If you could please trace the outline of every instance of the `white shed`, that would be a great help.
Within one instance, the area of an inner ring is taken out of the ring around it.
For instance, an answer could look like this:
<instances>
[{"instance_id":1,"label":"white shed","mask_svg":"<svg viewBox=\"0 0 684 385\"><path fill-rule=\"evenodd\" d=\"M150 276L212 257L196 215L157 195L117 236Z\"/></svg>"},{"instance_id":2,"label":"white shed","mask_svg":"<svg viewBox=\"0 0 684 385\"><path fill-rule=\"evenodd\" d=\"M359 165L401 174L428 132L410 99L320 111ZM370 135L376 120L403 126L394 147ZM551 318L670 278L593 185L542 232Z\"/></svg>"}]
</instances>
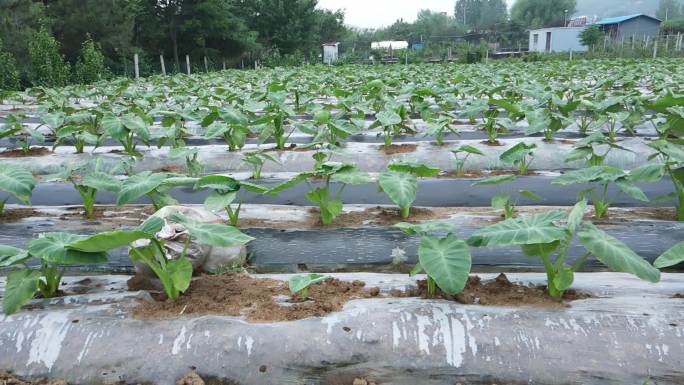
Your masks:
<instances>
[{"instance_id":1,"label":"white shed","mask_svg":"<svg viewBox=\"0 0 684 385\"><path fill-rule=\"evenodd\" d=\"M579 35L586 27L583 26L579 27L566 27L544 28L530 31L529 40L529 52L566 52L570 51L579 52L583 52L589 49L581 43Z\"/></svg>"},{"instance_id":2,"label":"white shed","mask_svg":"<svg viewBox=\"0 0 684 385\"><path fill-rule=\"evenodd\" d=\"M324 64L332 64L338 61L339 57L339 42L328 42L322 44L322 59Z\"/></svg>"}]
</instances>

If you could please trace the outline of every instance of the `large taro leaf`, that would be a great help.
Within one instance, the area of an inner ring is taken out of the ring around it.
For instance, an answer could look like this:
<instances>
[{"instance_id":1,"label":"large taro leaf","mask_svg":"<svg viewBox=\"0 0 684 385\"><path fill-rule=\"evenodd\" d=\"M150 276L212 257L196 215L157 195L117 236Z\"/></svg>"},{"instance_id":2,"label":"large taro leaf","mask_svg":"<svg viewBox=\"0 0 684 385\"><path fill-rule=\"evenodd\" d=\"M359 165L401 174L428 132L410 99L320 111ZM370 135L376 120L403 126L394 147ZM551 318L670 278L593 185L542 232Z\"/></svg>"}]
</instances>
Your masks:
<instances>
[{"instance_id":1,"label":"large taro leaf","mask_svg":"<svg viewBox=\"0 0 684 385\"><path fill-rule=\"evenodd\" d=\"M183 256L183 257L166 262L166 267L167 273L169 278L173 284L174 288L181 292L185 292L188 288L191 282L193 269L192 264L188 259Z\"/></svg>"},{"instance_id":2,"label":"large taro leaf","mask_svg":"<svg viewBox=\"0 0 684 385\"><path fill-rule=\"evenodd\" d=\"M416 176L408 173L391 171L381 174L378 181L380 186L390 199L401 208L410 207L416 197L418 184Z\"/></svg>"},{"instance_id":3,"label":"large taro leaf","mask_svg":"<svg viewBox=\"0 0 684 385\"><path fill-rule=\"evenodd\" d=\"M101 191L118 192L121 184L121 181L112 175L102 172L93 172L84 176L83 180L81 182L82 185L92 188L96 190Z\"/></svg>"},{"instance_id":4,"label":"large taro leaf","mask_svg":"<svg viewBox=\"0 0 684 385\"><path fill-rule=\"evenodd\" d=\"M331 181L336 182L353 185L358 185L365 184L369 183L373 181L372 177L367 173L359 170L355 168L351 169L345 170L332 174Z\"/></svg>"},{"instance_id":5,"label":"large taro leaf","mask_svg":"<svg viewBox=\"0 0 684 385\"><path fill-rule=\"evenodd\" d=\"M0 268L7 267L21 263L27 260L29 256L26 250L25 250L10 246L0 245Z\"/></svg>"},{"instance_id":6,"label":"large taro leaf","mask_svg":"<svg viewBox=\"0 0 684 385\"><path fill-rule=\"evenodd\" d=\"M452 233L443 238L439 238L427 236L422 236L418 252L420 266L424 269L426 273L434 279L440 289L446 293L452 295L460 293L466 284L471 267L471 255L467 244Z\"/></svg>"},{"instance_id":7,"label":"large taro leaf","mask_svg":"<svg viewBox=\"0 0 684 385\"><path fill-rule=\"evenodd\" d=\"M30 204L30 198L36 183L32 173L24 168L9 164L0 165L0 190L6 191L12 194L19 200L25 204Z\"/></svg>"},{"instance_id":8,"label":"large taro leaf","mask_svg":"<svg viewBox=\"0 0 684 385\"><path fill-rule=\"evenodd\" d=\"M566 234L564 229L555 225L554 222L562 219L566 214L561 211L550 211L544 213L506 220L477 231L468 239L468 244L472 246L481 247L494 246L517 245L544 244L559 240L564 238Z\"/></svg>"},{"instance_id":9,"label":"large taro leaf","mask_svg":"<svg viewBox=\"0 0 684 385\"><path fill-rule=\"evenodd\" d=\"M384 110L377 113L375 117L380 123L384 127L388 127L399 124L402 122L401 116L395 112L391 110Z\"/></svg>"},{"instance_id":10,"label":"large taro leaf","mask_svg":"<svg viewBox=\"0 0 684 385\"><path fill-rule=\"evenodd\" d=\"M195 185L195 189L204 188L208 188L216 190L231 191L236 191L240 189L240 182L233 178L228 176L218 175L211 175L200 178Z\"/></svg>"},{"instance_id":11,"label":"large taro leaf","mask_svg":"<svg viewBox=\"0 0 684 385\"><path fill-rule=\"evenodd\" d=\"M430 166L422 163L413 162L401 161L399 162L395 162L389 165L388 164L388 169L392 171L410 173L418 177L432 177L437 175L441 170L437 167Z\"/></svg>"},{"instance_id":12,"label":"large taro leaf","mask_svg":"<svg viewBox=\"0 0 684 385\"><path fill-rule=\"evenodd\" d=\"M615 272L624 272L633 274L640 278L654 283L660 281L660 272L649 263L637 254L622 242L604 232L589 222L584 222L581 226L577 236L588 251L600 261Z\"/></svg>"},{"instance_id":13,"label":"large taro leaf","mask_svg":"<svg viewBox=\"0 0 684 385\"><path fill-rule=\"evenodd\" d=\"M599 181L614 181L625 175L624 171L610 166L594 166L590 167L569 171L553 179L552 184L565 186L567 185L585 183Z\"/></svg>"},{"instance_id":14,"label":"large taro leaf","mask_svg":"<svg viewBox=\"0 0 684 385\"><path fill-rule=\"evenodd\" d=\"M393 225L397 228L409 235L426 235L433 232L448 232L446 233L454 232L455 228L454 224L442 222L431 222L416 224L403 222Z\"/></svg>"},{"instance_id":15,"label":"large taro leaf","mask_svg":"<svg viewBox=\"0 0 684 385\"><path fill-rule=\"evenodd\" d=\"M536 144L527 145L527 144L523 142L519 142L504 152L500 156L500 161L507 163L514 163L522 159L530 153L533 149L537 147Z\"/></svg>"},{"instance_id":16,"label":"large taro leaf","mask_svg":"<svg viewBox=\"0 0 684 385\"><path fill-rule=\"evenodd\" d=\"M86 238L86 237L65 233L43 233L36 239L31 240L28 245L28 250L29 254L44 261L52 264L67 265L82 264L105 263L108 255L104 252L86 252L77 250L69 249L68 246Z\"/></svg>"},{"instance_id":17,"label":"large taro leaf","mask_svg":"<svg viewBox=\"0 0 684 385\"><path fill-rule=\"evenodd\" d=\"M208 210L216 212L217 211L221 211L233 203L237 196L237 191L223 192L216 191L212 191L207 197L204 202L204 207Z\"/></svg>"},{"instance_id":18,"label":"large taro leaf","mask_svg":"<svg viewBox=\"0 0 684 385\"><path fill-rule=\"evenodd\" d=\"M38 288L41 275L39 271L31 269L22 269L8 273L3 300L3 312L6 314L12 314L19 310L21 306L33 297Z\"/></svg>"},{"instance_id":19,"label":"large taro leaf","mask_svg":"<svg viewBox=\"0 0 684 385\"><path fill-rule=\"evenodd\" d=\"M297 293L307 288L311 285L316 283L321 282L329 278L328 276L313 273L306 275L298 276L294 276L289 279L288 284L289 288L292 293Z\"/></svg>"},{"instance_id":20,"label":"large taro leaf","mask_svg":"<svg viewBox=\"0 0 684 385\"><path fill-rule=\"evenodd\" d=\"M671 248L666 251L654 261L654 266L657 268L664 268L673 266L678 264L684 262L684 241L678 243Z\"/></svg>"},{"instance_id":21,"label":"large taro leaf","mask_svg":"<svg viewBox=\"0 0 684 385\"><path fill-rule=\"evenodd\" d=\"M66 248L70 250L76 250L90 253L105 252L122 247L126 247L133 242L140 239L147 239L152 237L149 233L139 230L133 231L114 231L101 233L90 236L86 238L76 240L76 241L67 245Z\"/></svg>"},{"instance_id":22,"label":"large taro leaf","mask_svg":"<svg viewBox=\"0 0 684 385\"><path fill-rule=\"evenodd\" d=\"M122 183L117 200L117 205L125 205L138 199L160 186L166 179L167 175L163 173L153 173L148 171L132 175Z\"/></svg>"},{"instance_id":23,"label":"large taro leaf","mask_svg":"<svg viewBox=\"0 0 684 385\"><path fill-rule=\"evenodd\" d=\"M229 247L243 245L254 239L254 238L243 233L235 227L221 224L200 222L190 219L179 213L169 216L171 221L181 224L187 229L191 236L195 238L200 244L219 247Z\"/></svg>"}]
</instances>

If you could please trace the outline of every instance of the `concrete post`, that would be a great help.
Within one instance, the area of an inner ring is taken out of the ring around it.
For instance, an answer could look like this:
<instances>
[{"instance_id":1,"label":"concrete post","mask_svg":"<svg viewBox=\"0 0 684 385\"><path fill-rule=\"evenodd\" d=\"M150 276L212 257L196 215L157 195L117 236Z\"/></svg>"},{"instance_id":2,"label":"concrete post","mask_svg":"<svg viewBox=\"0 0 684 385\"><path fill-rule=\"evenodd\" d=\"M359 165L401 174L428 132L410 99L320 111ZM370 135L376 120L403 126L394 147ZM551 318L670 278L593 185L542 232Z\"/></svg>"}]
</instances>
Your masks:
<instances>
[{"instance_id":1,"label":"concrete post","mask_svg":"<svg viewBox=\"0 0 684 385\"><path fill-rule=\"evenodd\" d=\"M210 72L208 70L208 63L207 58L208 57L204 56L204 61L205 71L206 73Z\"/></svg>"},{"instance_id":2,"label":"concrete post","mask_svg":"<svg viewBox=\"0 0 684 385\"><path fill-rule=\"evenodd\" d=\"M139 60L138 55L136 52L134 55L134 66L135 78L138 79L139 79Z\"/></svg>"},{"instance_id":3,"label":"concrete post","mask_svg":"<svg viewBox=\"0 0 684 385\"><path fill-rule=\"evenodd\" d=\"M191 75L190 60L189 56L190 55L186 54L186 65L187 75Z\"/></svg>"},{"instance_id":4,"label":"concrete post","mask_svg":"<svg viewBox=\"0 0 684 385\"><path fill-rule=\"evenodd\" d=\"M166 71L165 67L164 56L160 54L160 60L162 75L166 75Z\"/></svg>"}]
</instances>

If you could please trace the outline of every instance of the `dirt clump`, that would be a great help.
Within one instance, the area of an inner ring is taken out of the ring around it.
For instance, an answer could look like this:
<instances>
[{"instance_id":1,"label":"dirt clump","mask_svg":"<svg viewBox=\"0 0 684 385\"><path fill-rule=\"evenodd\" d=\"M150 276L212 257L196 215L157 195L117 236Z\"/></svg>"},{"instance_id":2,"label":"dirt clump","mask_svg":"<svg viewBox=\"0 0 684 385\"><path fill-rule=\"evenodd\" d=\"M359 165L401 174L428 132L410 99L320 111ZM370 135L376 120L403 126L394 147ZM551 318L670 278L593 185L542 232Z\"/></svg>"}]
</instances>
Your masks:
<instances>
[{"instance_id":1,"label":"dirt clump","mask_svg":"<svg viewBox=\"0 0 684 385\"><path fill-rule=\"evenodd\" d=\"M185 169L185 168L181 166L177 166L169 165L170 166L166 166L153 170L153 172L160 173L169 173L186 174Z\"/></svg>"},{"instance_id":2,"label":"dirt clump","mask_svg":"<svg viewBox=\"0 0 684 385\"><path fill-rule=\"evenodd\" d=\"M497 176L509 175L522 176L535 176L540 174L535 171L530 171L526 174L520 174L520 172L516 170L474 170L466 172L464 176L458 176L455 171L449 171L438 174L435 178L440 179L459 179L482 178L487 178Z\"/></svg>"},{"instance_id":3,"label":"dirt clump","mask_svg":"<svg viewBox=\"0 0 684 385\"><path fill-rule=\"evenodd\" d=\"M35 216L40 215L40 213L34 209L30 208L13 208L11 209L5 209L0 216L0 223L11 223L19 221L23 219L28 218Z\"/></svg>"},{"instance_id":4,"label":"dirt clump","mask_svg":"<svg viewBox=\"0 0 684 385\"><path fill-rule=\"evenodd\" d=\"M465 304L476 304L486 306L522 306L545 307L567 307L566 301L570 301L589 298L589 294L570 289L566 290L562 299L553 298L547 292L545 286L528 286L510 282L506 275L502 273L493 280L483 282L479 276L469 276L466 286L462 292L453 296L443 293L438 287L434 298L450 300ZM418 281L418 288L411 291L392 291L391 295L402 297L418 296L424 298L429 298L426 280Z\"/></svg>"},{"instance_id":5,"label":"dirt clump","mask_svg":"<svg viewBox=\"0 0 684 385\"><path fill-rule=\"evenodd\" d=\"M673 295L672 298L677 299L684 299L684 293L677 293Z\"/></svg>"},{"instance_id":6,"label":"dirt clump","mask_svg":"<svg viewBox=\"0 0 684 385\"><path fill-rule=\"evenodd\" d=\"M242 273L229 273L222 275L203 275L193 280L187 292L174 301L144 301L132 309L133 317L140 319L171 319L186 315L210 315L245 316L249 321L260 322L285 321L324 316L329 313L341 310L344 304L352 299L373 297L379 293L365 288L365 283L360 281L347 282L332 278L310 286L307 301L302 301L299 294L293 294L289 291L287 282L270 279L258 279Z\"/></svg>"},{"instance_id":7,"label":"dirt clump","mask_svg":"<svg viewBox=\"0 0 684 385\"><path fill-rule=\"evenodd\" d=\"M205 383L203 379L197 374L195 370L194 370L189 373L177 381L176 380L176 385L205 385Z\"/></svg>"},{"instance_id":8,"label":"dirt clump","mask_svg":"<svg viewBox=\"0 0 684 385\"><path fill-rule=\"evenodd\" d=\"M52 153L48 148L44 147L31 147L26 153L21 149L5 150L7 151L0 152L0 157L7 158L18 158L36 156L44 156L48 155Z\"/></svg>"},{"instance_id":9,"label":"dirt clump","mask_svg":"<svg viewBox=\"0 0 684 385\"><path fill-rule=\"evenodd\" d=\"M68 385L66 381L62 380L52 380L41 378L34 380L24 380L19 378L10 372L0 370L0 384L5 385Z\"/></svg>"},{"instance_id":10,"label":"dirt clump","mask_svg":"<svg viewBox=\"0 0 684 385\"><path fill-rule=\"evenodd\" d=\"M426 208L414 207L410 208L410 214L407 220L402 219L400 209L393 207L378 207L372 208L368 208L362 211L357 211L345 212L339 215L333 222L334 226L339 227L359 227L365 225L377 225L390 226L400 222L409 222L414 223L429 220L442 218L436 211ZM314 227L324 227L319 216ZM318 213L318 209L313 207L312 212Z\"/></svg>"},{"instance_id":11,"label":"dirt clump","mask_svg":"<svg viewBox=\"0 0 684 385\"><path fill-rule=\"evenodd\" d=\"M385 155L391 155L409 153L415 152L417 148L417 144L400 144L398 145L394 144L389 146L383 146L385 145L380 146L380 150L384 152Z\"/></svg>"}]
</instances>

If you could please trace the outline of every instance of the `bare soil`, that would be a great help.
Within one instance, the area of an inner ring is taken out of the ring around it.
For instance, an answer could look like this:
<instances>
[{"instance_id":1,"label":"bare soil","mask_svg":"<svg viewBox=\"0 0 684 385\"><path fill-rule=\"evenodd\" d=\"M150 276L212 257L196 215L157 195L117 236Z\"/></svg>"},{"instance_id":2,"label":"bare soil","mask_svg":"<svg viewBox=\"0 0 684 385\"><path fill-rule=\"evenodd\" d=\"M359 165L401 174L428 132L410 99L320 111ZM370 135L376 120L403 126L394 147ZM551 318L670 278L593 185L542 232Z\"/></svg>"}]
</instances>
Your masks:
<instances>
[{"instance_id":1,"label":"bare soil","mask_svg":"<svg viewBox=\"0 0 684 385\"><path fill-rule=\"evenodd\" d=\"M23 208L19 208L5 209L0 216L0 223L11 223L19 221L23 219L31 217L40 215L40 213L34 209L30 208L25 208L21 207Z\"/></svg>"},{"instance_id":2,"label":"bare soil","mask_svg":"<svg viewBox=\"0 0 684 385\"><path fill-rule=\"evenodd\" d=\"M43 378L32 380L25 380L21 379L10 372L0 370L0 384L5 385L67 385L67 382L63 380L51 380Z\"/></svg>"},{"instance_id":3,"label":"bare soil","mask_svg":"<svg viewBox=\"0 0 684 385\"><path fill-rule=\"evenodd\" d=\"M493 147L502 146L504 145L499 141L497 140L493 141L495 142L490 142L486 140L483 141L479 143Z\"/></svg>"},{"instance_id":4,"label":"bare soil","mask_svg":"<svg viewBox=\"0 0 684 385\"><path fill-rule=\"evenodd\" d=\"M288 321L312 317L319 317L342 309L343 305L351 299L371 297L378 294L379 290L366 289L361 281L347 282L332 278L309 287L308 301L301 301L299 294L291 294L286 283L278 280L254 278L246 274L236 273L230 273L223 275L204 275L193 280L187 292L175 301L144 301L131 310L136 319L170 319L185 315L214 315L245 316L249 321L256 322Z\"/></svg>"},{"instance_id":5,"label":"bare soil","mask_svg":"<svg viewBox=\"0 0 684 385\"><path fill-rule=\"evenodd\" d=\"M160 168L153 170L153 172L158 173L172 173L185 174L186 172L184 167L180 166L165 166Z\"/></svg>"},{"instance_id":6,"label":"bare soil","mask_svg":"<svg viewBox=\"0 0 684 385\"><path fill-rule=\"evenodd\" d=\"M393 144L388 147L383 145L378 147L383 153L387 155L391 155L409 153L415 152L417 148L417 144L412 144L400 144L399 145Z\"/></svg>"},{"instance_id":7,"label":"bare soil","mask_svg":"<svg viewBox=\"0 0 684 385\"><path fill-rule=\"evenodd\" d=\"M45 147L31 147L28 152L25 152L21 149L5 150L7 151L0 152L0 157L7 158L17 158L39 156L44 156L48 155L52 153L52 151Z\"/></svg>"},{"instance_id":8,"label":"bare soil","mask_svg":"<svg viewBox=\"0 0 684 385\"><path fill-rule=\"evenodd\" d=\"M506 275L502 273L495 280L483 282L479 276L470 276L462 293L453 296L443 293L438 287L434 298L449 300L465 304L477 304L487 306L521 306L544 307L568 307L566 302L591 297L586 293L578 292L572 289L566 290L562 299L553 298L547 292L545 286L527 286L510 282ZM418 282L418 289L411 291L392 291L392 295L400 297L414 297L429 298L426 279Z\"/></svg>"}]
</instances>

